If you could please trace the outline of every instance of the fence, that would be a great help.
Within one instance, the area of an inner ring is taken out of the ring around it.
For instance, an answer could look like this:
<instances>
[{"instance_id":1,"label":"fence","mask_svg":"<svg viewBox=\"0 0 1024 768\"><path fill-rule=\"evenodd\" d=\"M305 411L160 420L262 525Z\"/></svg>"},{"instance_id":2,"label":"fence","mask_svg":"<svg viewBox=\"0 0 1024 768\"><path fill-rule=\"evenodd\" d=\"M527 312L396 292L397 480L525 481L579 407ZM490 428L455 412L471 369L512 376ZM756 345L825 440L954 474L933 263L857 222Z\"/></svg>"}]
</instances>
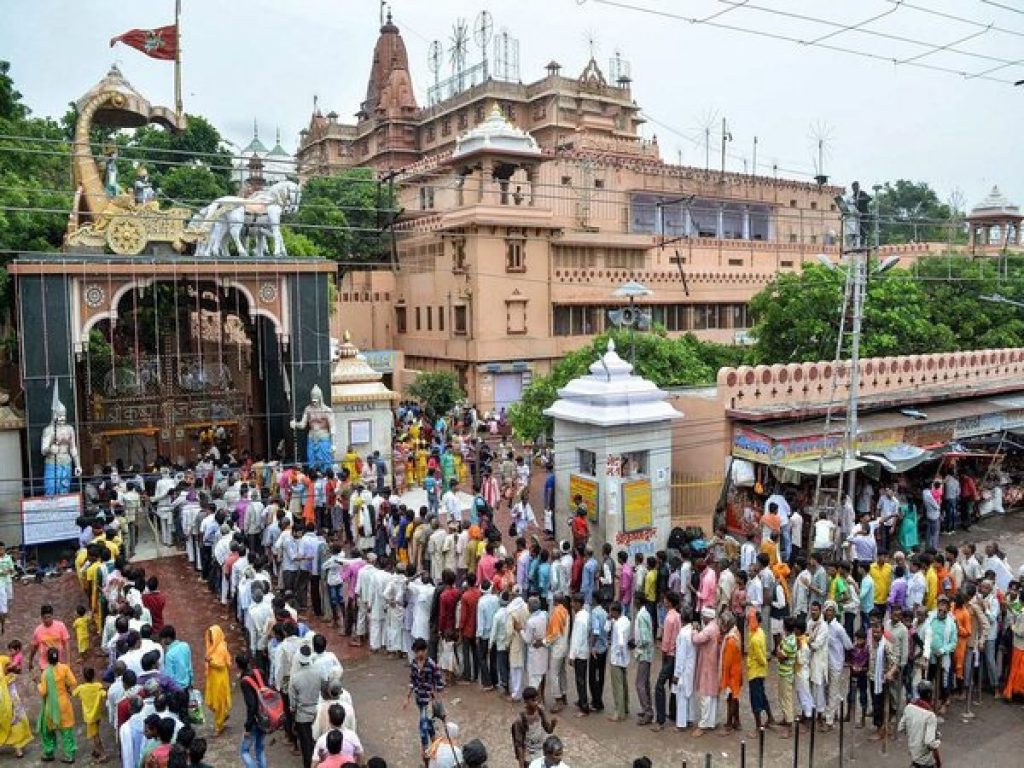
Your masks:
<instances>
[{"instance_id":1,"label":"fence","mask_svg":"<svg viewBox=\"0 0 1024 768\"><path fill-rule=\"evenodd\" d=\"M671 517L673 526L685 527L690 526L702 527L707 535L711 535L714 512L722 491L725 476L723 472L696 474L673 472L671 484Z\"/></svg>"}]
</instances>

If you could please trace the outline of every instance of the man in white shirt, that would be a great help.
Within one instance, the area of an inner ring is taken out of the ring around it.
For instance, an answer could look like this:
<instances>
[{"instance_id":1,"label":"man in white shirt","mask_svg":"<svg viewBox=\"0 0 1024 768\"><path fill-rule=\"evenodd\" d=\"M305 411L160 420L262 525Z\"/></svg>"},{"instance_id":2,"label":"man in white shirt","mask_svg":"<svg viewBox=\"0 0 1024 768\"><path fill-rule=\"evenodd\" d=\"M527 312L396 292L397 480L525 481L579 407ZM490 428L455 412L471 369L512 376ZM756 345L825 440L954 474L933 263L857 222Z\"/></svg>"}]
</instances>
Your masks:
<instances>
[{"instance_id":1,"label":"man in white shirt","mask_svg":"<svg viewBox=\"0 0 1024 768\"><path fill-rule=\"evenodd\" d=\"M823 560L830 560L834 549L836 538L836 524L828 518L827 512L822 511L813 526L812 547L813 553Z\"/></svg>"},{"instance_id":2,"label":"man in white shirt","mask_svg":"<svg viewBox=\"0 0 1024 768\"><path fill-rule=\"evenodd\" d=\"M567 659L573 668L577 694L577 705L581 715L589 714L588 679L588 664L590 657L590 614L583 600L582 595L577 594L572 596L571 602L574 619L572 625Z\"/></svg>"},{"instance_id":3,"label":"man in white shirt","mask_svg":"<svg viewBox=\"0 0 1024 768\"><path fill-rule=\"evenodd\" d=\"M611 684L615 713L608 718L616 722L625 720L629 710L627 676L630 654L629 644L631 624L628 618L622 615L621 604L614 600L609 607L609 621L610 637L609 660Z\"/></svg>"},{"instance_id":4,"label":"man in white shirt","mask_svg":"<svg viewBox=\"0 0 1024 768\"><path fill-rule=\"evenodd\" d=\"M781 550L780 555L783 561L788 562L790 557L792 540L791 538L790 523L791 509L789 504L785 497L777 490L765 500L765 509L771 509L771 505L774 504L776 513L779 517L780 523Z\"/></svg>"},{"instance_id":5,"label":"man in white shirt","mask_svg":"<svg viewBox=\"0 0 1024 768\"><path fill-rule=\"evenodd\" d=\"M452 480L449 487L444 493L441 500L442 513L448 521L456 520L461 524L463 521L463 513L461 504L458 494L458 481Z\"/></svg>"}]
</instances>

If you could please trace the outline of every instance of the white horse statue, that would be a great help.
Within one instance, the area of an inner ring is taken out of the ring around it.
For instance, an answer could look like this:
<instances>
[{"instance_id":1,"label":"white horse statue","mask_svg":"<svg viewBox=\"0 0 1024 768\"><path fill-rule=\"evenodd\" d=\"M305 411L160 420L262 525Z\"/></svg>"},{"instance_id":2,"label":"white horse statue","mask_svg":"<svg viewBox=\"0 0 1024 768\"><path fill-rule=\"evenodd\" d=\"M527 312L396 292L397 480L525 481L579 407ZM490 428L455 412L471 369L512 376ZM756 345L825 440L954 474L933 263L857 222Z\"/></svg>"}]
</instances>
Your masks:
<instances>
[{"instance_id":1,"label":"white horse statue","mask_svg":"<svg viewBox=\"0 0 1024 768\"><path fill-rule=\"evenodd\" d=\"M282 217L298 210L301 200L301 191L299 185L291 181L281 181L248 197L227 196L219 198L198 212L188 227L208 230L209 234L197 245L197 256L229 258L229 242L234 242L238 255L245 258L249 255L243 242L243 231L256 236L258 257L265 255L265 240L269 237L272 243L272 255L276 258L287 256L280 227Z\"/></svg>"}]
</instances>

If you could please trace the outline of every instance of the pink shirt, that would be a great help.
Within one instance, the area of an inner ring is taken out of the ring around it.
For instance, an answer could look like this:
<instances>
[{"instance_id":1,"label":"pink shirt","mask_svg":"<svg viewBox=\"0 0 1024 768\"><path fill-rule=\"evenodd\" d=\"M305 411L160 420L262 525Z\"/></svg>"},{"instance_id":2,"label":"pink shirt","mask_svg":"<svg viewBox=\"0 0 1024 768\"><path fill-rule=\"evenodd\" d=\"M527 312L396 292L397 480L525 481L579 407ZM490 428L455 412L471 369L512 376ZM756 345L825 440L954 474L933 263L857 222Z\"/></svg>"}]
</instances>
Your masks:
<instances>
[{"instance_id":1,"label":"pink shirt","mask_svg":"<svg viewBox=\"0 0 1024 768\"><path fill-rule=\"evenodd\" d=\"M484 580L493 581L494 575L496 568L496 556L485 553L480 559L477 566L477 584L481 585Z\"/></svg>"},{"instance_id":2,"label":"pink shirt","mask_svg":"<svg viewBox=\"0 0 1024 768\"><path fill-rule=\"evenodd\" d=\"M356 583L359 571L367 564L364 560L360 559L347 564L342 573L342 578L346 588L345 592L347 597L351 598L355 596Z\"/></svg>"},{"instance_id":3,"label":"pink shirt","mask_svg":"<svg viewBox=\"0 0 1024 768\"><path fill-rule=\"evenodd\" d=\"M681 629L681 619L679 613L674 609L670 609L666 615L663 626L661 648L663 655L675 656L677 636Z\"/></svg>"},{"instance_id":4,"label":"pink shirt","mask_svg":"<svg viewBox=\"0 0 1024 768\"><path fill-rule=\"evenodd\" d=\"M717 582L717 576L713 568L706 566L700 580L699 601L699 608L714 607L716 602Z\"/></svg>"},{"instance_id":5,"label":"pink shirt","mask_svg":"<svg viewBox=\"0 0 1024 768\"><path fill-rule=\"evenodd\" d=\"M46 658L46 653L49 648L56 648L61 654L61 662L67 662L61 644L67 644L71 638L64 623L55 619L49 627L42 624L38 625L32 636L32 645L36 646L37 650L40 669L46 669L48 665Z\"/></svg>"},{"instance_id":6,"label":"pink shirt","mask_svg":"<svg viewBox=\"0 0 1024 768\"><path fill-rule=\"evenodd\" d=\"M622 566L619 581L619 601L624 604L630 604L633 593L634 570L632 565L627 562Z\"/></svg>"}]
</instances>

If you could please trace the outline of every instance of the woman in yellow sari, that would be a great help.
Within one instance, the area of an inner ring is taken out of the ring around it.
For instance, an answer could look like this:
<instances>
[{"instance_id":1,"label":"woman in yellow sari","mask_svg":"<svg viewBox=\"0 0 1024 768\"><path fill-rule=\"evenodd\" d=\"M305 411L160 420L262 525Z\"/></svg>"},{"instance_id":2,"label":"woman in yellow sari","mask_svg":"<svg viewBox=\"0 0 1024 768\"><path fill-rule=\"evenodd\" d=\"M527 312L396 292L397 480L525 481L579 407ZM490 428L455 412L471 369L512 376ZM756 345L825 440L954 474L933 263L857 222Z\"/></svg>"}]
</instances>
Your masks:
<instances>
[{"instance_id":1,"label":"woman in yellow sari","mask_svg":"<svg viewBox=\"0 0 1024 768\"><path fill-rule=\"evenodd\" d=\"M222 629L217 625L213 625L207 630L205 642L206 646L205 661L206 659L205 696L206 704L214 715L215 735L219 736L223 731L232 706L230 683L231 658Z\"/></svg>"},{"instance_id":2,"label":"woman in yellow sari","mask_svg":"<svg viewBox=\"0 0 1024 768\"><path fill-rule=\"evenodd\" d=\"M8 671L11 658L5 655L0 655L0 746L10 746L14 748L16 757L21 758L24 754L24 747L31 743L33 737L28 717L16 688L16 675Z\"/></svg>"},{"instance_id":3,"label":"woman in yellow sari","mask_svg":"<svg viewBox=\"0 0 1024 768\"><path fill-rule=\"evenodd\" d=\"M65 664L59 662L59 651L55 648L49 648L47 652L47 667L42 672L38 688L42 701L37 726L40 735L42 747L41 761L48 762L54 759L59 737L64 763L74 763L77 747L77 742L75 734L75 718L70 691L77 687L77 681L70 668Z\"/></svg>"}]
</instances>

